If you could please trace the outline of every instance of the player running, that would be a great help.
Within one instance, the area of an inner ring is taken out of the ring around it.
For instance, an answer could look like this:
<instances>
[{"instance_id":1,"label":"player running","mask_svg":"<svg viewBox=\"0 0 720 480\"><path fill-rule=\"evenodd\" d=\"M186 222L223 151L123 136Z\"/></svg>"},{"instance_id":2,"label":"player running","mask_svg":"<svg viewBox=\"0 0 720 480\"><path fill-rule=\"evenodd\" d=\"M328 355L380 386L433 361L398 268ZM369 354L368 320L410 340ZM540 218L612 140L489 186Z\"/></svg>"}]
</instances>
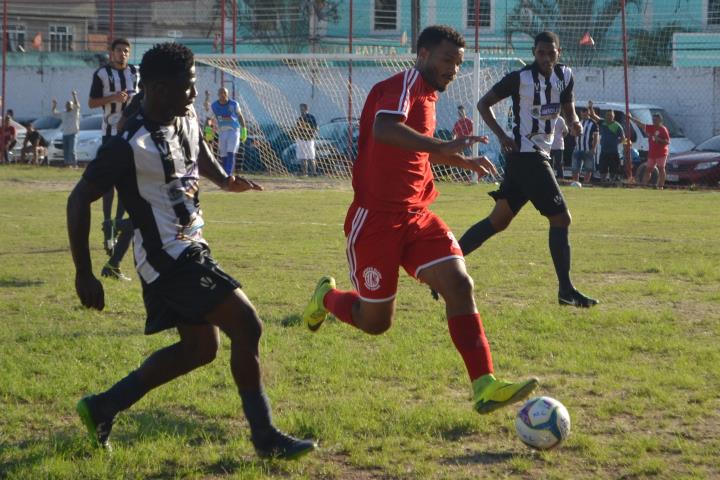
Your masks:
<instances>
[{"instance_id":1,"label":"player running","mask_svg":"<svg viewBox=\"0 0 720 480\"><path fill-rule=\"evenodd\" d=\"M489 216L471 227L459 240L463 254L468 255L482 245L488 238L505 229L529 200L541 214L549 219L549 248L559 283L558 304L587 308L596 305L599 301L583 294L576 289L570 279L571 253L568 235L571 216L552 169L550 152L553 141L555 123L560 114L564 115L572 135L580 137L583 129L575 110L573 92L574 79L570 68L558 63L561 50L558 36L551 32L542 32L535 37L533 51L535 62L521 69L508 74L479 100L477 107L484 121L497 137L506 155L505 177L498 190L490 193L497 203ZM513 137L508 136L497 122L491 107L506 97L512 97L514 117Z\"/></svg>"},{"instance_id":2,"label":"player running","mask_svg":"<svg viewBox=\"0 0 720 480\"><path fill-rule=\"evenodd\" d=\"M264 457L296 458L316 448L314 441L296 439L277 430L272 423L269 403L261 381L258 346L262 325L256 310L242 291L239 282L223 271L213 259L202 232L204 223L199 205L199 173L227 191L238 192L263 189L251 181L226 174L213 157L199 133L199 124L192 105L196 93L193 53L179 43L163 43L145 52L141 65L145 96L139 113L125 122L124 131L101 147L95 160L90 163L68 199L68 230L76 274L76 291L83 305L100 310L104 308L103 285L93 276L88 243L90 204L114 186L129 213L135 232L135 256L147 314L145 333L150 334L176 327L180 338L179 342L151 354L140 366L105 392L83 398L76 406L94 444L109 448L108 438L116 415L138 401L152 389L213 361L219 346L219 330L231 338L231 369L251 431L251 440L258 454Z\"/></svg>"},{"instance_id":3,"label":"player running","mask_svg":"<svg viewBox=\"0 0 720 480\"><path fill-rule=\"evenodd\" d=\"M322 277L303 314L304 320L311 330L316 331L330 312L342 321L370 334L381 334L390 328L394 316L399 267L439 292L445 298L450 335L466 366L472 383L474 408L480 413L487 413L527 397L539 384L535 377L515 384L494 378L490 349L473 296L473 282L466 271L461 249L447 225L428 208L438 194L434 186L431 164L437 163L475 171L481 176L497 172L487 157L467 158L458 152L479 141L487 143L487 137L465 137L446 142L432 137L436 124L434 107L439 95L456 77L463 60L465 41L458 32L447 26L429 26L418 37L416 66L376 84L368 95L360 119L359 153L353 169L354 198L346 217L347 254L354 291L337 290L334 278Z\"/></svg>"}]
</instances>

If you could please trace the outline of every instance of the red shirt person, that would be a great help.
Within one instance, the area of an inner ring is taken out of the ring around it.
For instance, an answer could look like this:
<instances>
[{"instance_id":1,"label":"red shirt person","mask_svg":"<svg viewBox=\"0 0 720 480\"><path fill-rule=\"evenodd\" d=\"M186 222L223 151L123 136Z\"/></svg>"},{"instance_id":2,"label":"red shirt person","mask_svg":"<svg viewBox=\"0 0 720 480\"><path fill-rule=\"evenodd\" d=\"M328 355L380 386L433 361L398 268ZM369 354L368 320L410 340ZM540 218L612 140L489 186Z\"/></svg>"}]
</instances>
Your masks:
<instances>
[{"instance_id":1,"label":"red shirt person","mask_svg":"<svg viewBox=\"0 0 720 480\"><path fill-rule=\"evenodd\" d=\"M376 84L367 97L360 119L359 153L353 169L354 198L345 220L346 250L354 291L339 291L332 277L322 277L302 317L313 332L320 327L330 312L343 322L371 334L383 334L391 325L395 310L395 299L400 266L413 277L427 284L444 298L451 337L465 363L474 391L474 408L481 413L486 413L527 397L537 385L537 378L513 384L495 379L490 351L473 295L473 283L466 271L461 249L447 225L427 207L438 197L430 164L437 163L475 171L481 176L496 171L491 161L485 157L467 158L459 152L479 141L487 143L487 137L469 137L446 141L433 138L435 127L435 106L438 96L456 77L464 56L464 38L448 26L430 26L419 35L415 67Z\"/></svg>"},{"instance_id":2,"label":"red shirt person","mask_svg":"<svg viewBox=\"0 0 720 480\"><path fill-rule=\"evenodd\" d=\"M652 116L653 125L646 124L629 114L629 119L635 123L647 133L649 142L647 165L642 180L642 185L647 185L654 169L657 167L658 171L658 188L663 189L666 176L666 172L665 168L669 151L670 137L668 129L663 124L663 116L659 113L654 113Z\"/></svg>"}]
</instances>

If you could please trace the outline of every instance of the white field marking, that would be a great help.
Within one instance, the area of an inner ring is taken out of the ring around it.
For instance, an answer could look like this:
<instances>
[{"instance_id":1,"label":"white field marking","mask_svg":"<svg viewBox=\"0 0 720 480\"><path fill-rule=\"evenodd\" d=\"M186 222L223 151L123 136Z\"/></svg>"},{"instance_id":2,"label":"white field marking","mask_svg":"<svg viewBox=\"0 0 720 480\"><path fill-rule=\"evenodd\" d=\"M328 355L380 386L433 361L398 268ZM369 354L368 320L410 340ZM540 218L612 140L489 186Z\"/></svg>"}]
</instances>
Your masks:
<instances>
[{"instance_id":1,"label":"white field marking","mask_svg":"<svg viewBox=\"0 0 720 480\"><path fill-rule=\"evenodd\" d=\"M336 227L341 227L345 225L342 223L332 223L310 222L283 222L261 221L249 221L239 220L235 221L221 220L210 220L208 221L204 219L206 223L231 224L265 225L300 225Z\"/></svg>"}]
</instances>

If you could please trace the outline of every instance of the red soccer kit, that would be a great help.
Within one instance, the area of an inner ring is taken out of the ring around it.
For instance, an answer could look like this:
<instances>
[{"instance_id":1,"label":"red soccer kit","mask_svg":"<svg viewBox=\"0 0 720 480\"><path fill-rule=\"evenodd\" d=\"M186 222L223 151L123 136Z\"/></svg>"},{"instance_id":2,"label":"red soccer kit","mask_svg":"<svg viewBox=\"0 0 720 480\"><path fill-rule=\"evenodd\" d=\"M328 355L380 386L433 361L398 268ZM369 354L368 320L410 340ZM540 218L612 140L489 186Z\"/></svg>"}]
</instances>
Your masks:
<instances>
[{"instance_id":1,"label":"red soccer kit","mask_svg":"<svg viewBox=\"0 0 720 480\"><path fill-rule=\"evenodd\" d=\"M452 258L462 258L462 252L452 233L444 222L427 208L437 196L428 153L411 151L376 142L373 135L373 126L377 114L394 114L402 117L406 125L426 136L432 136L436 127L435 106L438 97L435 88L425 82L418 70L413 68L376 84L367 97L360 119L359 152L353 170L354 199L344 222L351 279L362 300L378 302L391 300L396 293L400 265L414 278L424 268Z\"/></svg>"}]
</instances>

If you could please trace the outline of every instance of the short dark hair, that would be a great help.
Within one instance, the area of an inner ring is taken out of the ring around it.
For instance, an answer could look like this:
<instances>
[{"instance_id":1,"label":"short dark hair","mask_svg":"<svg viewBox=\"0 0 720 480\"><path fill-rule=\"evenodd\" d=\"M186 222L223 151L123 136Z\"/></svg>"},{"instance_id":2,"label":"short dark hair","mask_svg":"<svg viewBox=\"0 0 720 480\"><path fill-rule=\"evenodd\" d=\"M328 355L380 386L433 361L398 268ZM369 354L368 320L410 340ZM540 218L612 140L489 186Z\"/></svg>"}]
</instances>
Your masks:
<instances>
[{"instance_id":1,"label":"short dark hair","mask_svg":"<svg viewBox=\"0 0 720 480\"><path fill-rule=\"evenodd\" d=\"M192 51L187 47L181 44L172 42L168 42L155 45L144 54L140 66L140 76L145 84L149 82L163 78L172 78L185 73L189 72L194 62L194 56Z\"/></svg>"},{"instance_id":2,"label":"short dark hair","mask_svg":"<svg viewBox=\"0 0 720 480\"><path fill-rule=\"evenodd\" d=\"M111 45L111 50L114 50L117 45L127 45L129 48L131 45L129 40L123 37L118 38L114 39Z\"/></svg>"},{"instance_id":3,"label":"short dark hair","mask_svg":"<svg viewBox=\"0 0 720 480\"><path fill-rule=\"evenodd\" d=\"M463 36L451 26L445 25L432 25L424 29L419 36L417 42L417 48L418 52L422 48L430 49L440 44L444 40L446 40L461 48L465 48L465 41Z\"/></svg>"},{"instance_id":4,"label":"short dark hair","mask_svg":"<svg viewBox=\"0 0 720 480\"><path fill-rule=\"evenodd\" d=\"M14 116L14 112L13 109L7 109L6 114L11 116L12 117Z\"/></svg>"},{"instance_id":5,"label":"short dark hair","mask_svg":"<svg viewBox=\"0 0 720 480\"><path fill-rule=\"evenodd\" d=\"M535 36L534 41L534 46L537 46L538 43L554 43L556 47L560 48L560 41L559 37L556 33L549 31L543 31Z\"/></svg>"}]
</instances>

